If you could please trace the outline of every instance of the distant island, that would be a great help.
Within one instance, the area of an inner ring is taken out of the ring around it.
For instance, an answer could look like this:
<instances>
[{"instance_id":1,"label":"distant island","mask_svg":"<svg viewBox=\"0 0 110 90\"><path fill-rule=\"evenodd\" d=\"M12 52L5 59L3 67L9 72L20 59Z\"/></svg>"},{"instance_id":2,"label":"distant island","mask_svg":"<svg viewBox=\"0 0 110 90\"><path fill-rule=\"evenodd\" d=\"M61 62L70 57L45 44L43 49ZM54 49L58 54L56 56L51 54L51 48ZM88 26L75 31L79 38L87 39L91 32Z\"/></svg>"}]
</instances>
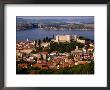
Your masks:
<instances>
[{"instance_id":1,"label":"distant island","mask_svg":"<svg viewBox=\"0 0 110 90\"><path fill-rule=\"evenodd\" d=\"M30 19L28 20L20 18L17 18L16 23L16 29L19 30L25 30L29 29L36 28L44 30L68 30L66 29L71 30L94 30L94 23L92 22L71 22L67 21L66 23L66 20L32 20Z\"/></svg>"}]
</instances>

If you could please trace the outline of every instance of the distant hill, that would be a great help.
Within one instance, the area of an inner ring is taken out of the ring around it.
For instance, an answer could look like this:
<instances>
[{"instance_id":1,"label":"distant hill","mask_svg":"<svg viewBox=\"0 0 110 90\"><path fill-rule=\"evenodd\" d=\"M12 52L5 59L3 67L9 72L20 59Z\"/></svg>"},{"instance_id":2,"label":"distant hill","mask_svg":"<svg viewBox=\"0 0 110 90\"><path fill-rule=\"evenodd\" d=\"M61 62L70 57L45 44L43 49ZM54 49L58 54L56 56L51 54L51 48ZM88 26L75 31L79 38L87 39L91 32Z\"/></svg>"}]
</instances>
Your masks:
<instances>
[{"instance_id":1,"label":"distant hill","mask_svg":"<svg viewBox=\"0 0 110 90\"><path fill-rule=\"evenodd\" d=\"M69 19L36 19L38 20L34 19L26 19L20 18L16 18L16 22L19 23L36 23L49 24L54 24L52 23L56 24L59 23L57 24L62 23L62 24L71 23L77 23L90 24L94 24L94 20L90 18L91 19L87 18L89 19L82 19L84 18L80 19L77 18L75 19L76 18L72 19L68 20Z\"/></svg>"},{"instance_id":2,"label":"distant hill","mask_svg":"<svg viewBox=\"0 0 110 90\"><path fill-rule=\"evenodd\" d=\"M67 20L63 20L51 19L41 19L37 20L33 19L26 19L20 18L16 18L16 22L19 23L41 23L46 24L59 23L67 23L65 21Z\"/></svg>"}]
</instances>

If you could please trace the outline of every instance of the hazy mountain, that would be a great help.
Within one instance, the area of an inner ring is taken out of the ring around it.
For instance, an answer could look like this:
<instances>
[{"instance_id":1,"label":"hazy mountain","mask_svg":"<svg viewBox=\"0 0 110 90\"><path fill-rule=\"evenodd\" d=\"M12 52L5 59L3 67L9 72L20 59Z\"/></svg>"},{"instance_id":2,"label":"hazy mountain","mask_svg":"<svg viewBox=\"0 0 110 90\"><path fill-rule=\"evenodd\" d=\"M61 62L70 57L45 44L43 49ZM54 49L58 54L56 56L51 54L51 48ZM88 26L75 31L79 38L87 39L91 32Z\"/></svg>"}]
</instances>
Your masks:
<instances>
[{"instance_id":1,"label":"hazy mountain","mask_svg":"<svg viewBox=\"0 0 110 90\"><path fill-rule=\"evenodd\" d=\"M85 18L87 19L83 18L79 18L65 19L28 19L20 18L16 18L16 22L19 23L41 23L46 24L59 23L92 23L93 24L94 23L94 19L90 18Z\"/></svg>"}]
</instances>

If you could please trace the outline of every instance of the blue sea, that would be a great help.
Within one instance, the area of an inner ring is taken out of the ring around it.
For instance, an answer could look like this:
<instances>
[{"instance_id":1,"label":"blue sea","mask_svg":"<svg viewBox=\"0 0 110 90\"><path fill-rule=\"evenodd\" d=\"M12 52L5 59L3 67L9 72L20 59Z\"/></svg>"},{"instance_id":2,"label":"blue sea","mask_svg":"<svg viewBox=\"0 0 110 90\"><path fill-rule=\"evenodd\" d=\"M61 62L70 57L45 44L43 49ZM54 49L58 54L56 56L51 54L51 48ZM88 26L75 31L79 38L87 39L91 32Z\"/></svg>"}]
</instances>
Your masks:
<instances>
[{"instance_id":1,"label":"blue sea","mask_svg":"<svg viewBox=\"0 0 110 90\"><path fill-rule=\"evenodd\" d=\"M54 36L62 34L75 35L83 36L84 37L94 40L94 30L84 30L86 31L82 30L43 30L36 28L32 29L22 30L17 30L16 33L16 40L19 41L26 41L28 37L29 40L39 40L40 39L41 40L46 37L52 38L53 36L54 34Z\"/></svg>"}]
</instances>

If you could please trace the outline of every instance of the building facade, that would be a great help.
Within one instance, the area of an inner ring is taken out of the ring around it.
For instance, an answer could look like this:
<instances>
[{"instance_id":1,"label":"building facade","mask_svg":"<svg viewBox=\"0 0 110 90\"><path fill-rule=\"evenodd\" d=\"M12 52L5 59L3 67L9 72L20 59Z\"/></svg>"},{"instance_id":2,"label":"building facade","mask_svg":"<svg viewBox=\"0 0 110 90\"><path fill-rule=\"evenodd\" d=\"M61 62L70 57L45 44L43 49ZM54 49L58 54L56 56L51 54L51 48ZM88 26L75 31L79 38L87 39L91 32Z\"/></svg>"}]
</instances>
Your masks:
<instances>
[{"instance_id":1,"label":"building facade","mask_svg":"<svg viewBox=\"0 0 110 90\"><path fill-rule=\"evenodd\" d=\"M56 38L56 40L54 41L59 42L70 42L72 38L71 39L71 35L57 35Z\"/></svg>"}]
</instances>

